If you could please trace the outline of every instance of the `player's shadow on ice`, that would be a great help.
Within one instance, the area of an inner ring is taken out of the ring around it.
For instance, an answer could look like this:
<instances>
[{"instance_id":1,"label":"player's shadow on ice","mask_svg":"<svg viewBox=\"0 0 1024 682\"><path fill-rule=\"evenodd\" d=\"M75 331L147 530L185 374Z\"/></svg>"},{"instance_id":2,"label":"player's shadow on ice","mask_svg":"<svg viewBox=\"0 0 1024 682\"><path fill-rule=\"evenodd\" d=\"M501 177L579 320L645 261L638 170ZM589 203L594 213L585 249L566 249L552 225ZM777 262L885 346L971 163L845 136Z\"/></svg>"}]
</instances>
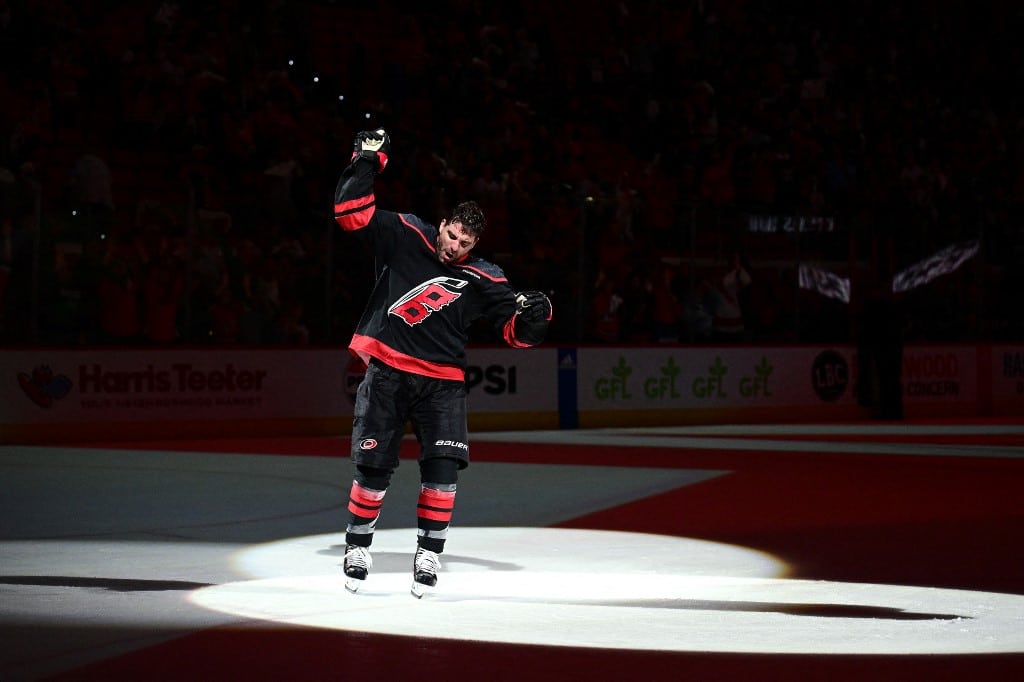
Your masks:
<instances>
[{"instance_id":1,"label":"player's shadow on ice","mask_svg":"<svg viewBox=\"0 0 1024 682\"><path fill-rule=\"evenodd\" d=\"M900 621L955 620L967 617L951 614L927 613L913 612L891 607L866 605L798 603L776 603L772 602L666 599L634 599L632 600L565 601L557 600L544 600L548 603L577 603L590 605L691 610L726 611L761 613L777 613L786 615L831 618L866 619L879 619Z\"/></svg>"},{"instance_id":2,"label":"player's shadow on ice","mask_svg":"<svg viewBox=\"0 0 1024 682\"><path fill-rule=\"evenodd\" d=\"M212 586L211 583L189 581L115 578L71 576L0 576L0 585L8 585L97 589L114 592L189 591Z\"/></svg>"},{"instance_id":3,"label":"player's shadow on ice","mask_svg":"<svg viewBox=\"0 0 1024 682\"><path fill-rule=\"evenodd\" d=\"M489 599L496 601L531 604L551 604L684 610L761 613L777 613L787 615L827 618L874 619L901 621L949 620L971 619L971 617L952 614L914 612L892 607L865 605L765 602L751 601L703 600L665 598L661 599L570 599L497 596ZM433 599L448 601L466 601L465 597L437 593Z\"/></svg>"}]
</instances>

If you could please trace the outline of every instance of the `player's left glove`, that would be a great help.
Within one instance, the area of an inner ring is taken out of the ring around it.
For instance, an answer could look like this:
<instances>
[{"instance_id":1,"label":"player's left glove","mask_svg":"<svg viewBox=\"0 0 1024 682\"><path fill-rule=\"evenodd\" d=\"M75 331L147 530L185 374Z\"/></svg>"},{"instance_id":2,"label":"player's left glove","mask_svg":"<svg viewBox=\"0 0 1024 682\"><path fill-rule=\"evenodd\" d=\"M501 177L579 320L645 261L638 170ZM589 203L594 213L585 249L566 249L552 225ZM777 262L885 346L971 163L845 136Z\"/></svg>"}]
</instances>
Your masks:
<instances>
[{"instance_id":1,"label":"player's left glove","mask_svg":"<svg viewBox=\"0 0 1024 682\"><path fill-rule=\"evenodd\" d=\"M505 339L512 347L519 348L537 345L544 341L552 314L552 306L547 296L538 291L524 291L516 294L514 313L505 326L504 331Z\"/></svg>"},{"instance_id":2,"label":"player's left glove","mask_svg":"<svg viewBox=\"0 0 1024 682\"><path fill-rule=\"evenodd\" d=\"M550 301L546 295L539 291L526 291L517 293L515 314L531 324L550 321L552 314L552 307Z\"/></svg>"},{"instance_id":3,"label":"player's left glove","mask_svg":"<svg viewBox=\"0 0 1024 682\"><path fill-rule=\"evenodd\" d=\"M390 151L390 138L384 129L378 129L374 131L362 131L356 134L352 157L353 162L358 158L363 158L373 163L377 173L383 172L387 164Z\"/></svg>"}]
</instances>

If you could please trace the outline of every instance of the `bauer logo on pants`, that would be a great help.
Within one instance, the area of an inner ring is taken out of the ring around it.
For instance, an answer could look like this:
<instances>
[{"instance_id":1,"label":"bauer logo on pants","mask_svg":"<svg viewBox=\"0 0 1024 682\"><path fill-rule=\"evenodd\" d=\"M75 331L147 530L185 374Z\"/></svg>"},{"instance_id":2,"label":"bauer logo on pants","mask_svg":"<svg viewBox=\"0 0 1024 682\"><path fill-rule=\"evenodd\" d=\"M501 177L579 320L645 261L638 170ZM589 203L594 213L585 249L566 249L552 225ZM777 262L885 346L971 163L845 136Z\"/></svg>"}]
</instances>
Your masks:
<instances>
[{"instance_id":1,"label":"bauer logo on pants","mask_svg":"<svg viewBox=\"0 0 1024 682\"><path fill-rule=\"evenodd\" d=\"M435 442L435 446L448 446L457 448L465 450L468 450L468 445L462 442L451 440L438 440Z\"/></svg>"}]
</instances>

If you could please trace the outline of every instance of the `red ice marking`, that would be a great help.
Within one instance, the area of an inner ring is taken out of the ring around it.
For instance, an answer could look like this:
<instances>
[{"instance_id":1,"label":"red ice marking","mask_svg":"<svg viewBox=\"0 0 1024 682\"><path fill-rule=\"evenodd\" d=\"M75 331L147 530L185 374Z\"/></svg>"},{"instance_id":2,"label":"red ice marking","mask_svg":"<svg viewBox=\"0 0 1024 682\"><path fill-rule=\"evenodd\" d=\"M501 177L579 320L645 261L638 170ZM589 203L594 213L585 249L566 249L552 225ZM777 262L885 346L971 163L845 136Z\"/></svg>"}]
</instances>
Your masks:
<instances>
[{"instance_id":1,"label":"red ice marking","mask_svg":"<svg viewBox=\"0 0 1024 682\"><path fill-rule=\"evenodd\" d=\"M775 441L796 441L809 442L818 441L837 442L907 443L949 445L985 445L1024 446L1024 433L962 433L958 434L946 433L859 433L855 434L845 433L836 434L820 433L704 433L677 433L633 434L623 433L627 435L657 439L688 437L721 439L723 440L736 439Z\"/></svg>"},{"instance_id":2,"label":"red ice marking","mask_svg":"<svg viewBox=\"0 0 1024 682\"><path fill-rule=\"evenodd\" d=\"M849 682L867 680L929 681L939 679L1011 680L1024 664L1023 655L897 656L863 655L742 655L723 653L692 653L520 645L411 637L266 625L259 627L221 627L200 631L49 678L53 682L81 682L96 680L214 680L243 679L256 681L349 679L336 672L363 668L372 660L374 678L395 680L419 679L425 670L445 670L444 679L450 682L507 681L527 679L537 682L562 682L566 680L644 679L656 682L692 679L788 681L810 679Z\"/></svg>"},{"instance_id":3,"label":"red ice marking","mask_svg":"<svg viewBox=\"0 0 1024 682\"><path fill-rule=\"evenodd\" d=\"M726 542L769 553L791 565L792 577L1018 592L1023 584L1016 568L1024 565L1024 545L1018 541L1022 519L1019 492L1024 475L1024 461L1011 459L877 456L778 457L773 453L744 462L733 456L718 459L718 468L733 470L726 475L558 524L567 527L649 532ZM716 457L708 456L701 464L714 467Z\"/></svg>"}]
</instances>

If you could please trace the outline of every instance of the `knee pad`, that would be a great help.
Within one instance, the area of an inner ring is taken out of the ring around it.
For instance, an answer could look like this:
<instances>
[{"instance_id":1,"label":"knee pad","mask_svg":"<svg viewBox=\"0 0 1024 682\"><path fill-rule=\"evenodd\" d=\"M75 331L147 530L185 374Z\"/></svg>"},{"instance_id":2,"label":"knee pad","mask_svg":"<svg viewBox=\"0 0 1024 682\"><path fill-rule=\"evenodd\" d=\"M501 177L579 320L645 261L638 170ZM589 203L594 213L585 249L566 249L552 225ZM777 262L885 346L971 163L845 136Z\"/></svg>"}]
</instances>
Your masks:
<instances>
[{"instance_id":1,"label":"knee pad","mask_svg":"<svg viewBox=\"0 0 1024 682\"><path fill-rule=\"evenodd\" d=\"M457 483L459 469L460 465L457 459L446 457L435 457L420 461L421 484L426 485L440 484L443 485L453 485Z\"/></svg>"},{"instance_id":2,"label":"knee pad","mask_svg":"<svg viewBox=\"0 0 1024 682\"><path fill-rule=\"evenodd\" d=\"M385 491L389 486L391 478L393 474L393 469L379 468L362 465L356 465L355 481L364 488L380 491Z\"/></svg>"}]
</instances>

